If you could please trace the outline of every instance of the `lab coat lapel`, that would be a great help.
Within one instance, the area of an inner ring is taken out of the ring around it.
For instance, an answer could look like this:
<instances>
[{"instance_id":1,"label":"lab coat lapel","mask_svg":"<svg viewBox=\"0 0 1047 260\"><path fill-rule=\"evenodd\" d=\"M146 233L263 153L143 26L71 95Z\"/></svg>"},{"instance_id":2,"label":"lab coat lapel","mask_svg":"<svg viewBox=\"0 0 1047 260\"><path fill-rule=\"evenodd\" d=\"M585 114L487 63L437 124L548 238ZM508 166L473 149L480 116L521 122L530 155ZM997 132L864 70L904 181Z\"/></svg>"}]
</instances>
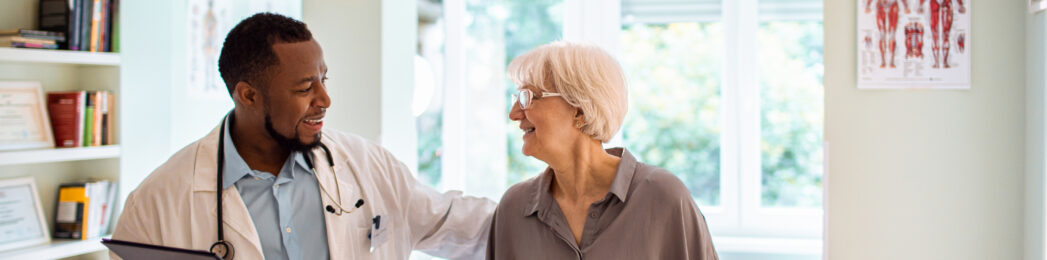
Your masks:
<instances>
[{"instance_id":1,"label":"lab coat lapel","mask_svg":"<svg viewBox=\"0 0 1047 260\"><path fill-rule=\"evenodd\" d=\"M337 164L335 167L328 167L329 163L321 147L312 150L313 165L318 183L323 187L329 188L333 190L321 191L321 205L324 209L325 226L328 237L328 245L329 253L332 258L336 256L348 256L353 251L345 252L347 243L344 239L351 241L356 238L351 237L352 233L344 234L347 232L353 230L351 224L349 227L345 221L340 221L343 216L336 215L326 210L327 206L335 204L329 196L338 196L334 189L336 183L333 176L335 169L339 168ZM344 197L340 200L347 201Z\"/></svg>"},{"instance_id":2,"label":"lab coat lapel","mask_svg":"<svg viewBox=\"0 0 1047 260\"><path fill-rule=\"evenodd\" d=\"M381 201L374 184L367 172L360 171L364 167L362 163L363 151L348 151L343 145L325 136L324 140L331 152L332 158L335 162L333 167L328 167L328 161L322 149L314 149L313 153L315 160L318 181L325 187L332 189L327 191L333 196L338 196L334 188L336 184L334 174L338 176L337 185L341 187L343 205L346 209L353 208L358 199L364 199L364 205L351 213L347 213L340 216L329 213L325 214L326 225L331 256L353 256L349 258L380 259L382 255L376 247L375 252L370 252L371 241L367 236L372 230L372 219L377 215L385 215L385 204ZM334 205L326 195L322 195L323 205ZM383 226L387 223L386 217L382 217ZM355 147L361 149L364 147Z\"/></svg>"},{"instance_id":3,"label":"lab coat lapel","mask_svg":"<svg viewBox=\"0 0 1047 260\"><path fill-rule=\"evenodd\" d=\"M205 208L204 212L208 213L204 221L197 221L197 223L208 223L205 230L211 230L211 234L205 237L216 237L215 222L217 216L215 196L215 191L217 187L217 149L219 126L202 140L196 154L194 169L193 196L195 208ZM263 259L259 237L249 213L234 185L223 191L223 219L225 240L233 245L236 259Z\"/></svg>"}]
</instances>

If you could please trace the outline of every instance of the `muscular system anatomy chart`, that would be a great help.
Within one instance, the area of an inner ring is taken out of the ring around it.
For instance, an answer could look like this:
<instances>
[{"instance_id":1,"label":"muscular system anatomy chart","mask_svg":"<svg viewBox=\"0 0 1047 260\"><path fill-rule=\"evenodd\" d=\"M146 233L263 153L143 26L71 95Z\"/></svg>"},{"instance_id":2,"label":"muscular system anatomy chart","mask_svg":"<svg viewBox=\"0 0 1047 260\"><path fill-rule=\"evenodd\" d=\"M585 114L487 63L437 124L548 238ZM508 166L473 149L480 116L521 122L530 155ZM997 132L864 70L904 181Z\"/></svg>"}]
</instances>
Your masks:
<instances>
[{"instance_id":1,"label":"muscular system anatomy chart","mask_svg":"<svg viewBox=\"0 0 1047 260\"><path fill-rule=\"evenodd\" d=\"M858 55L858 88L924 88L967 89L970 85L970 13L968 9L971 0L858 0L858 29L857 33Z\"/></svg>"}]
</instances>

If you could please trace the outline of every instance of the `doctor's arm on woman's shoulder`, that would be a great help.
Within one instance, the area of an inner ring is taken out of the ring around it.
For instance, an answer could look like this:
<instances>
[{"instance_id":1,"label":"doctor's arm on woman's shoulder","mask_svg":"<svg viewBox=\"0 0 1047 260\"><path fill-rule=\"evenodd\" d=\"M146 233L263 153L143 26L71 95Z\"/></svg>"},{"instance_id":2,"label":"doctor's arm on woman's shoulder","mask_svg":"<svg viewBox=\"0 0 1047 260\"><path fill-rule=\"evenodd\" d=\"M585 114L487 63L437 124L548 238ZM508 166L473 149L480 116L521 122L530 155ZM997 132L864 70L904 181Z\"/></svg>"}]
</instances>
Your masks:
<instances>
[{"instance_id":1,"label":"doctor's arm on woman's shoulder","mask_svg":"<svg viewBox=\"0 0 1047 260\"><path fill-rule=\"evenodd\" d=\"M410 241L414 250L419 250L431 255L451 259L484 259L492 215L497 204L490 199L463 195L460 191L439 192L414 178L408 168L386 152L387 165L393 166L391 170L397 183L396 192L404 208L403 214L408 223Z\"/></svg>"}]
</instances>

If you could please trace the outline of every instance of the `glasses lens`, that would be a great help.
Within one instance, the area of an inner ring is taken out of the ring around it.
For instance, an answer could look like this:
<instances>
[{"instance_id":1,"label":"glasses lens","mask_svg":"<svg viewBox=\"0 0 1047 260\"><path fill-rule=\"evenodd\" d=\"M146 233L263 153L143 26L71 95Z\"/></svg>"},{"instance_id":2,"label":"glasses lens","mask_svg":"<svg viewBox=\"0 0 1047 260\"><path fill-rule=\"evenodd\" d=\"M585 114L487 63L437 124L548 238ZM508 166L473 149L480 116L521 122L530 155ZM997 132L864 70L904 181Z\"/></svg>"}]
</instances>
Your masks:
<instances>
[{"instance_id":1,"label":"glasses lens","mask_svg":"<svg viewBox=\"0 0 1047 260\"><path fill-rule=\"evenodd\" d=\"M531 100L531 92L528 90L524 89L519 92L519 100L521 107L526 109L528 107Z\"/></svg>"}]
</instances>

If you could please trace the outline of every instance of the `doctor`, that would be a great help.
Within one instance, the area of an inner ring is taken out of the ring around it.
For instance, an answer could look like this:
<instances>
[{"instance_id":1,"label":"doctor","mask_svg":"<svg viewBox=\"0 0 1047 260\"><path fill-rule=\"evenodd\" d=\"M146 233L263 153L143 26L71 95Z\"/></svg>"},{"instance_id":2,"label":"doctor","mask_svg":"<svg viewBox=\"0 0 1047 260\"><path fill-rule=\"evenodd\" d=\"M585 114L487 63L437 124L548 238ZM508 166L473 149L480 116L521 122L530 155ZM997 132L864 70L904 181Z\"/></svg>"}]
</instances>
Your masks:
<instances>
[{"instance_id":1,"label":"doctor","mask_svg":"<svg viewBox=\"0 0 1047 260\"><path fill-rule=\"evenodd\" d=\"M243 20L229 32L220 54L219 70L236 106L215 129L201 139L183 148L152 173L129 195L113 235L114 239L165 246L209 251L235 259L406 259L412 250L420 250L438 256L450 258L480 258L484 252L495 203L490 200L463 196L458 192L439 193L413 178L407 167L382 148L356 135L322 129L326 110L332 103L325 85L327 70L320 46L304 23L278 14L261 13Z\"/></svg>"}]
</instances>

